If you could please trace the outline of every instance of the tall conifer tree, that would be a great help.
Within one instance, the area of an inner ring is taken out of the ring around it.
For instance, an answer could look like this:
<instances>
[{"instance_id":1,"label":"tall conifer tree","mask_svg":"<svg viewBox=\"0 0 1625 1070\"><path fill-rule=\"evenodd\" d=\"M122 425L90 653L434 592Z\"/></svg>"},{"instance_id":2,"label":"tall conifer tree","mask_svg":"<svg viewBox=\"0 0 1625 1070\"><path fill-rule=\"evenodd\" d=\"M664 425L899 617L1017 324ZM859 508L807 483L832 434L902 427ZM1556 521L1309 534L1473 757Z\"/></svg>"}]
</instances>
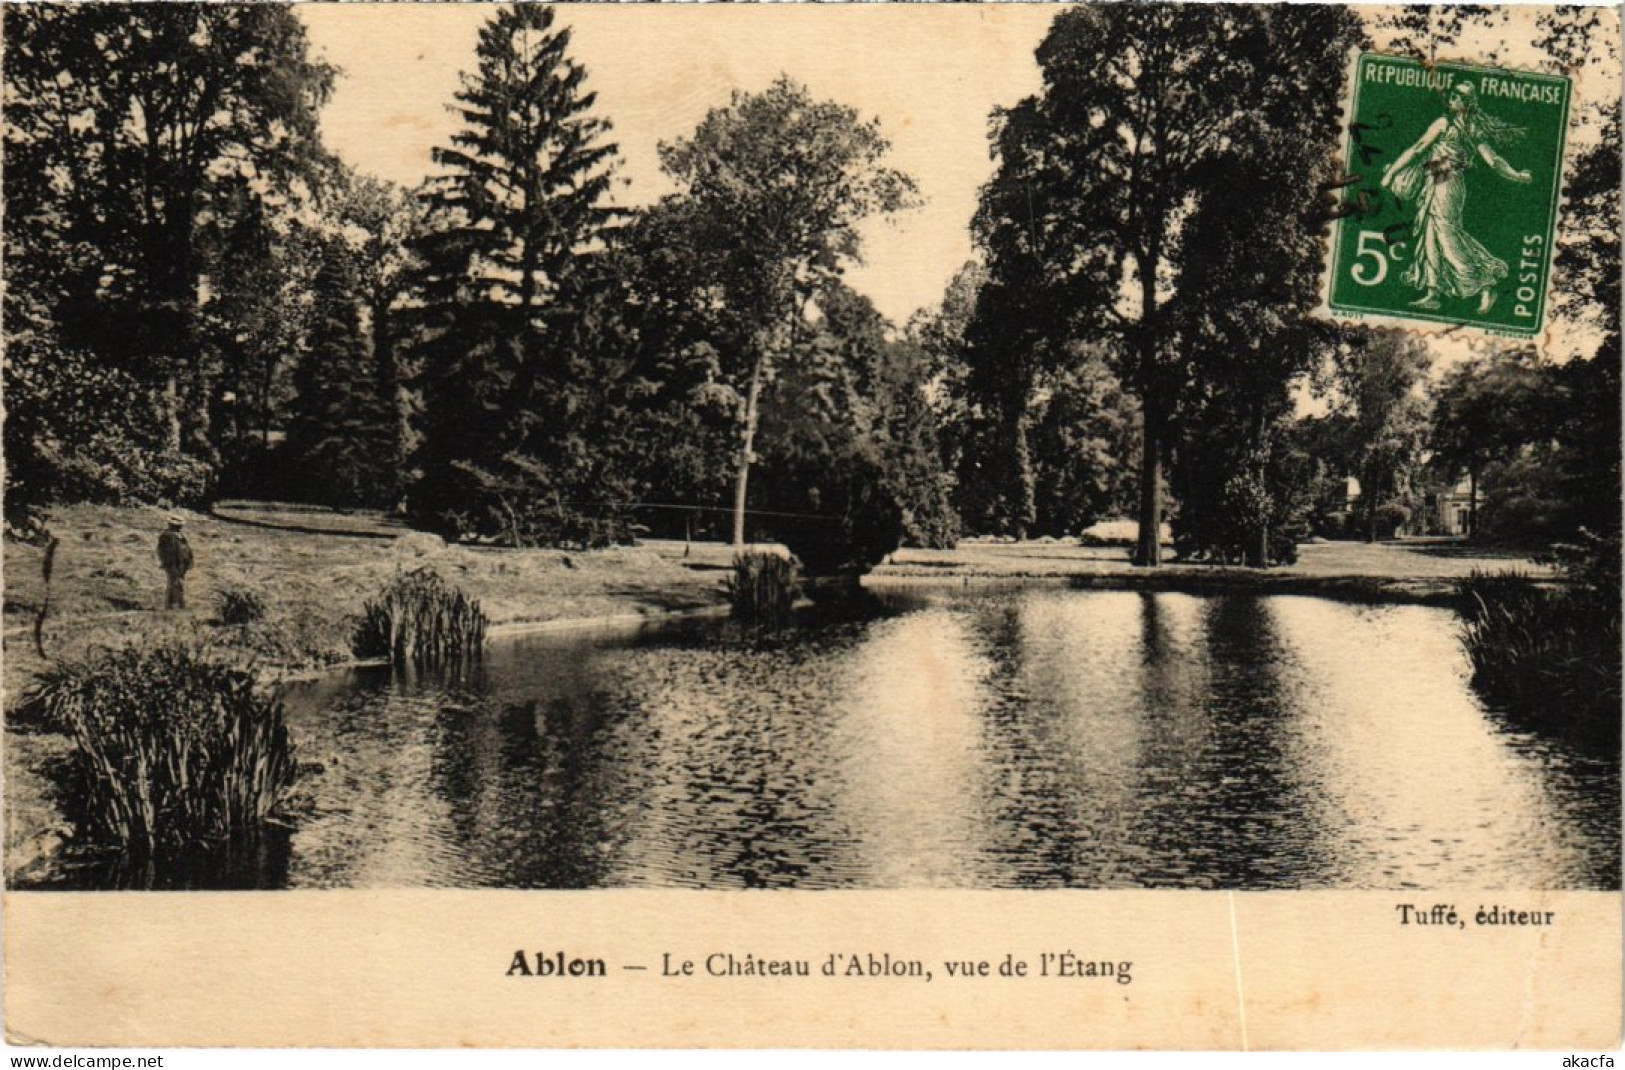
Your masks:
<instances>
[{"instance_id":1,"label":"tall conifer tree","mask_svg":"<svg viewBox=\"0 0 1625 1070\"><path fill-rule=\"evenodd\" d=\"M596 95L585 89L586 70L569 57L570 31L556 27L553 7L519 5L500 10L480 31L475 72L465 74L455 107L465 127L434 155L443 172L426 187L427 229L416 250L422 264L417 295L425 321L422 347L423 441L418 460L423 474L409 499L415 519L450 534L489 536L519 543L567 539L570 484L581 478L554 448L580 419L591 377L568 368L572 294L618 213L603 203L613 181L616 147L604 140L610 124L592 114ZM535 512L540 502L548 503L551 520Z\"/></svg>"},{"instance_id":2,"label":"tall conifer tree","mask_svg":"<svg viewBox=\"0 0 1625 1070\"><path fill-rule=\"evenodd\" d=\"M336 241L323 251L313 285L313 307L307 351L294 371L295 400L288 426L287 450L305 497L336 506L389 505L390 417L376 389L375 357L362 322L359 285L352 252Z\"/></svg>"}]
</instances>

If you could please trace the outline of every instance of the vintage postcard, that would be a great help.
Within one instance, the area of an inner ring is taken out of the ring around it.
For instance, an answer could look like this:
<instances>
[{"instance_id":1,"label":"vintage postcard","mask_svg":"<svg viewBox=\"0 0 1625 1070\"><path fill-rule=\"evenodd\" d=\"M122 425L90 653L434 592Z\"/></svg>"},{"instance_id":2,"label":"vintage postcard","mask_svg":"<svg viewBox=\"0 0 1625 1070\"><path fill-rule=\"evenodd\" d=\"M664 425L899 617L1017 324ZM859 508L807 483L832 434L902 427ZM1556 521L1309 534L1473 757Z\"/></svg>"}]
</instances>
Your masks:
<instances>
[{"instance_id":1,"label":"vintage postcard","mask_svg":"<svg viewBox=\"0 0 1625 1070\"><path fill-rule=\"evenodd\" d=\"M1621 1041L1620 13L1618 7L1049 4L30 4L3 4L5 1020L13 1046L1615 1050Z\"/></svg>"}]
</instances>

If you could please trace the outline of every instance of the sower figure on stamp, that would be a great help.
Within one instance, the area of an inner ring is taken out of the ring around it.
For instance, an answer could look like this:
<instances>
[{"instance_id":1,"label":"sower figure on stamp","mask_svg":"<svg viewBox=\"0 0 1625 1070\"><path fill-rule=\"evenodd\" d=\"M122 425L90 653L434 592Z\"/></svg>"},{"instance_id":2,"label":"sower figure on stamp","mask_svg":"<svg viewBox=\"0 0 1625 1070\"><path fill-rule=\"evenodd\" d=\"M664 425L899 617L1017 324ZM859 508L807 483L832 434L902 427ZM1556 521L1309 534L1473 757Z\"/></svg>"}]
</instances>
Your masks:
<instances>
[{"instance_id":1,"label":"sower figure on stamp","mask_svg":"<svg viewBox=\"0 0 1625 1070\"><path fill-rule=\"evenodd\" d=\"M1478 314L1488 313L1495 299L1495 286L1508 275L1508 265L1467 232L1462 221L1467 195L1467 176L1478 159L1504 180L1525 184L1531 181L1530 171L1514 169L1496 150L1522 138L1524 131L1481 111L1474 86L1466 82L1456 85L1448 96L1448 115L1435 121L1417 142L1389 165L1380 182L1403 200L1416 202L1416 237L1414 258L1403 276L1406 283L1424 293L1412 306L1438 311L1442 296L1457 298L1479 297Z\"/></svg>"},{"instance_id":2,"label":"sower figure on stamp","mask_svg":"<svg viewBox=\"0 0 1625 1070\"><path fill-rule=\"evenodd\" d=\"M168 522L169 526L160 536L158 542L158 555L160 563L167 576L166 609L185 609L185 577L193 565L193 552L182 529L185 520L177 515L171 515Z\"/></svg>"}]
</instances>

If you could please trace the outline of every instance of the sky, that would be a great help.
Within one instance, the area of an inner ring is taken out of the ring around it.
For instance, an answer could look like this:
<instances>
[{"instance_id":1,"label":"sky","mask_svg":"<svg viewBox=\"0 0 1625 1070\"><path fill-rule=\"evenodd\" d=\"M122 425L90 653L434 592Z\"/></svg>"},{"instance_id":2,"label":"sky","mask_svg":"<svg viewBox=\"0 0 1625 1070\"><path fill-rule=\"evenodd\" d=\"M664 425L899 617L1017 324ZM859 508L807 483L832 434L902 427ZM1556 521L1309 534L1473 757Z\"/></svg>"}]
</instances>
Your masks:
<instances>
[{"instance_id":1,"label":"sky","mask_svg":"<svg viewBox=\"0 0 1625 1070\"><path fill-rule=\"evenodd\" d=\"M761 90L782 72L807 85L816 97L836 100L878 119L893 148L890 163L916 178L924 206L865 227L865 261L848 279L894 322L901 324L918 308L937 304L954 273L974 254L968 229L979 187L993 174L987 132L990 112L1038 90L1041 80L1033 53L1057 8L1024 4L930 6L929 11L913 5L601 5L561 6L557 20L573 29L572 54L588 71L587 86L598 93L598 112L611 122L624 159L617 199L625 206L648 204L672 188L659 170L657 145L691 134L708 110L726 105L733 89ZM461 70L472 67L477 30L492 9L482 4L311 4L299 6L317 53L343 70L322 119L324 139L346 161L363 171L412 187L431 172L431 151L460 126L449 109Z\"/></svg>"},{"instance_id":2,"label":"sky","mask_svg":"<svg viewBox=\"0 0 1625 1070\"><path fill-rule=\"evenodd\" d=\"M886 221L874 221L865 227L865 261L847 279L899 326L917 309L937 304L954 273L974 255L969 230L979 188L993 174L988 135L990 113L1038 91L1042 83L1033 53L1059 7L1052 4L606 4L560 5L557 19L573 31L571 54L586 67L600 115L610 121L623 158L616 198L624 207L650 203L673 188L658 169L659 142L689 136L708 110L726 105L733 90L760 91L783 72L808 86L815 96L854 106L864 117L877 117L893 147L890 162L916 178L924 205ZM324 139L342 158L363 171L412 187L432 172L431 152L461 125L450 109L461 71L473 67L477 31L494 6L474 3L309 3L298 5L317 52L342 70L322 119ZM1520 40L1532 38L1534 9L1522 8L1515 17L1527 25L1469 36L1457 44L1463 54L1498 55L1518 67ZM1576 99L1618 99L1617 52L1605 71L1577 80ZM1467 337L1435 335L1436 374L1475 351ZM1573 338L1543 341L1546 351L1560 358L1594 343Z\"/></svg>"}]
</instances>

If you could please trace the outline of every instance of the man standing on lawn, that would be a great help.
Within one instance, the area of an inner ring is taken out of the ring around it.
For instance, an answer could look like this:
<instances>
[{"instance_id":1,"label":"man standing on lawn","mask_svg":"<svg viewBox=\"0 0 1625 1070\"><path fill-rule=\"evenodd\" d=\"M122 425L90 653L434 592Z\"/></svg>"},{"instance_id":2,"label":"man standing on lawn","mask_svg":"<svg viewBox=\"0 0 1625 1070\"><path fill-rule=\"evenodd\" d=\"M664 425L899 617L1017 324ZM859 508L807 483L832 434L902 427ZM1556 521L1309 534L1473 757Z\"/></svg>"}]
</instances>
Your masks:
<instances>
[{"instance_id":1,"label":"man standing on lawn","mask_svg":"<svg viewBox=\"0 0 1625 1070\"><path fill-rule=\"evenodd\" d=\"M158 541L158 555L160 563L168 578L166 609L185 609L185 577L193 564L193 553L182 529L184 521L180 515L170 515L168 529L161 534Z\"/></svg>"}]
</instances>

